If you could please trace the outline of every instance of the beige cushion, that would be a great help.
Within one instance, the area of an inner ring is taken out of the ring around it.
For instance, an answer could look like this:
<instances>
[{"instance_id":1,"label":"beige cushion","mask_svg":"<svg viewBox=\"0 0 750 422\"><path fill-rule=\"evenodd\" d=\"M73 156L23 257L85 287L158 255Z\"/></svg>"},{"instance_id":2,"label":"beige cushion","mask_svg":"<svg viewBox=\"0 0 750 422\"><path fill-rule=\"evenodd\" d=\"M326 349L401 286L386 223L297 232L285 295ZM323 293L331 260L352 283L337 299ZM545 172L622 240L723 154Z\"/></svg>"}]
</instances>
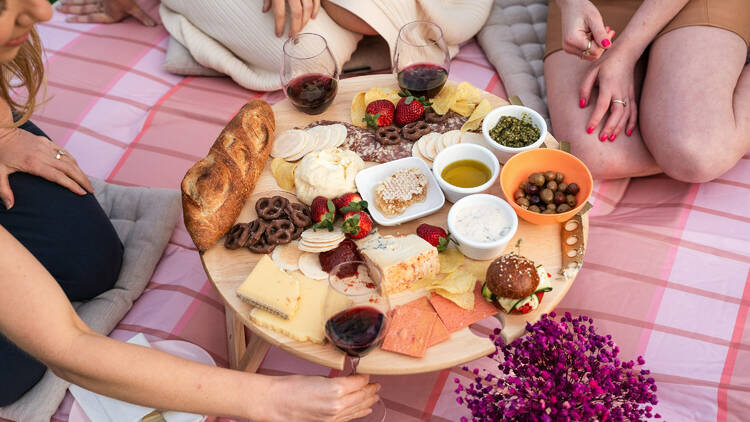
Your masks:
<instances>
[{"instance_id":1,"label":"beige cushion","mask_svg":"<svg viewBox=\"0 0 750 422\"><path fill-rule=\"evenodd\" d=\"M121 272L114 288L87 302L74 304L79 315L88 326L102 334L109 334L123 318L149 282L175 227L181 212L179 191L174 190L116 186L92 179L97 199L112 222L124 246L124 254ZM0 418L26 422L48 422L63 399L69 383L59 378L48 370L40 382L15 403L0 409Z\"/></svg>"}]
</instances>

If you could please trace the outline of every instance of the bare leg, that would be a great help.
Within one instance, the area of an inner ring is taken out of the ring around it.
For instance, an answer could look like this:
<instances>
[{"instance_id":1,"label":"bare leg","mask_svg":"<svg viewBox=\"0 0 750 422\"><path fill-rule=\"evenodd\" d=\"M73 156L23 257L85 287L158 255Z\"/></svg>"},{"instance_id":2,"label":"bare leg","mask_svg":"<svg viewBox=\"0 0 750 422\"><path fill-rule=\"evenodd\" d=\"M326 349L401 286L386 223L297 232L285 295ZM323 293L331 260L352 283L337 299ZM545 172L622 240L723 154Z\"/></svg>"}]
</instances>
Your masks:
<instances>
[{"instance_id":1,"label":"bare leg","mask_svg":"<svg viewBox=\"0 0 750 422\"><path fill-rule=\"evenodd\" d=\"M718 177L731 168L750 148L750 66L744 66L748 48L739 36L729 31L712 27L694 26L674 30L657 39L652 45L647 72L641 97L639 121L645 144L664 172L676 179L688 182L705 182Z\"/></svg>"},{"instance_id":2,"label":"bare leg","mask_svg":"<svg viewBox=\"0 0 750 422\"><path fill-rule=\"evenodd\" d=\"M661 172L642 140L640 131L636 128L630 137L622 133L612 142L601 142L597 137L607 118L602 119L600 126L589 135L585 130L592 112L592 105L580 109L579 104L579 90L583 77L591 64L562 51L558 51L548 56L544 63L545 76L549 108L553 134L558 140L571 142L571 152L585 162L595 178L606 179L649 175ZM589 104L596 104L596 90L591 96ZM637 76L642 74L642 64L640 61L637 68ZM640 85L641 77L636 77L636 90Z\"/></svg>"}]
</instances>

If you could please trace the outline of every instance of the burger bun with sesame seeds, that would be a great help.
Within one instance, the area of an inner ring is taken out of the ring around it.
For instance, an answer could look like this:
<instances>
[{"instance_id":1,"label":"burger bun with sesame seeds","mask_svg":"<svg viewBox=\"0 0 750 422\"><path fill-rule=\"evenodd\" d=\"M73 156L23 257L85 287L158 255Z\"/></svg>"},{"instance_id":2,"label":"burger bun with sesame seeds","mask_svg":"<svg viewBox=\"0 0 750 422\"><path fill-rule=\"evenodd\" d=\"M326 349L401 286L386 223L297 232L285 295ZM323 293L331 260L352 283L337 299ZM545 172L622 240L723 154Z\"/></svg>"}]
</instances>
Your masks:
<instances>
[{"instance_id":1,"label":"burger bun with sesame seeds","mask_svg":"<svg viewBox=\"0 0 750 422\"><path fill-rule=\"evenodd\" d=\"M496 296L500 298L517 299L522 299L535 293L536 289L540 282L540 278L534 263L529 259L514 253L509 253L496 258L490 265L487 270L486 277L486 287Z\"/></svg>"}]
</instances>

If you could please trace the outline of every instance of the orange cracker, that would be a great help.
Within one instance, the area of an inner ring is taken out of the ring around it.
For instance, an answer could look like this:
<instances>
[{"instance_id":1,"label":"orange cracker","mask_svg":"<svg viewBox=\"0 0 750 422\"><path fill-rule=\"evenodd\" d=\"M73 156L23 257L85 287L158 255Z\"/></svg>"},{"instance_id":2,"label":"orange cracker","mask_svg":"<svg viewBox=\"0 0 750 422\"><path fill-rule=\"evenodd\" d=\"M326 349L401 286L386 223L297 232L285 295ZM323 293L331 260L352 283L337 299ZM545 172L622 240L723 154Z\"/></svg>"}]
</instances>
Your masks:
<instances>
[{"instance_id":1,"label":"orange cracker","mask_svg":"<svg viewBox=\"0 0 750 422\"><path fill-rule=\"evenodd\" d=\"M395 311L389 328L381 347L384 350L419 358L423 357L428 346L432 330L437 316L434 312L426 311L413 307L399 306Z\"/></svg>"},{"instance_id":2,"label":"orange cracker","mask_svg":"<svg viewBox=\"0 0 750 422\"><path fill-rule=\"evenodd\" d=\"M449 339L450 334L440 318L436 318L435 321L430 339L428 343L428 348ZM436 312L427 298L425 296L403 305L404 306L411 307L434 313Z\"/></svg>"},{"instance_id":3,"label":"orange cracker","mask_svg":"<svg viewBox=\"0 0 750 422\"><path fill-rule=\"evenodd\" d=\"M468 326L483 319L497 314L498 310L494 305L486 301L481 294L481 284L478 284L474 290L475 298L474 310L467 310L460 307L451 301L439 295L433 295L429 300L447 329L451 333Z\"/></svg>"}]
</instances>

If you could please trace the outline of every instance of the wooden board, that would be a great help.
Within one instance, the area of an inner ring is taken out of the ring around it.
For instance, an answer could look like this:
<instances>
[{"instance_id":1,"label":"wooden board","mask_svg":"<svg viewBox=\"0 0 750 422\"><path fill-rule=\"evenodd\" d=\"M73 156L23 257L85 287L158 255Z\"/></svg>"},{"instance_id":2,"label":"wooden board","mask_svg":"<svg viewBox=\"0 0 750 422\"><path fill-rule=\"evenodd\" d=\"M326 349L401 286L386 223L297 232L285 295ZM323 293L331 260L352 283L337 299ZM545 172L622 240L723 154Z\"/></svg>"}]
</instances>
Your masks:
<instances>
[{"instance_id":1,"label":"wooden board","mask_svg":"<svg viewBox=\"0 0 750 422\"><path fill-rule=\"evenodd\" d=\"M224 249L222 240L202 255L202 261L207 274L229 308L235 311L237 318L265 341L306 360L339 370L344 368L345 356L330 344L320 345L307 342L298 342L268 329L254 325L248 318L251 307L236 296L235 291L248 275L261 256L252 253L245 249L237 250ZM379 374L407 374L433 371L451 367L482 357L494 351L493 343L485 336L478 336L466 328L452 334L449 340L430 348L424 358L418 359L376 349L361 359L358 369L360 373ZM509 245L506 252L512 250L518 239L523 239L520 252L538 264L542 264L553 277L553 291L546 294L539 308L528 315L509 315L502 313L498 316L504 324L503 338L513 339L522 335L526 322L535 322L544 313L551 311L565 295L574 280L564 281L557 275L561 267L561 256L560 229L559 225L536 226L519 219L519 227L516 235ZM393 75L373 75L341 80L338 94L331 107L322 115L312 116L297 112L286 99L273 106L278 133L287 129L304 126L313 121L323 119L350 122L350 102L356 93L374 87L396 87ZM254 203L261 197L281 194L293 199L294 194L280 190L270 172L270 166L266 166L253 193L238 218L238 222L248 222L255 218ZM413 234L420 223L428 223L446 227L446 217L451 204L447 203L438 213L400 226L378 228L382 234ZM394 306L411 300L422 293L418 292L407 292L390 297ZM485 92L485 96L493 106L508 104L505 100ZM502 196L499 181L485 193ZM557 148L558 142L549 134L546 143L549 148ZM584 239L588 238L588 218L584 216Z\"/></svg>"}]
</instances>

